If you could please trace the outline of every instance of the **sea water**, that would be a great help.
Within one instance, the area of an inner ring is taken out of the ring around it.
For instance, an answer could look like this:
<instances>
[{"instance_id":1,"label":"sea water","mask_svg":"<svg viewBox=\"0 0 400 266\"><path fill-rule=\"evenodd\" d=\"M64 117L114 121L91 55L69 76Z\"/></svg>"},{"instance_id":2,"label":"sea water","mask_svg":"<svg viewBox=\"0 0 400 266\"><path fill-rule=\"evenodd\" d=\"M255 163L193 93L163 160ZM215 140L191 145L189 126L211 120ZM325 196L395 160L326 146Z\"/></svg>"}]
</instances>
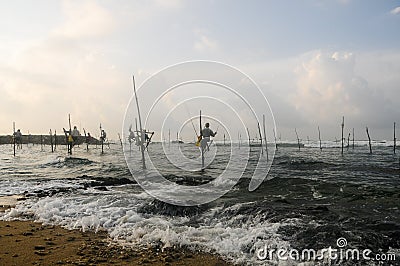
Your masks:
<instances>
[{"instance_id":1,"label":"sea water","mask_svg":"<svg viewBox=\"0 0 400 266\"><path fill-rule=\"evenodd\" d=\"M289 143L278 148L267 179L253 192L247 191L251 175L245 172L237 184L224 196L214 201L198 206L175 206L155 199L144 191L133 178L127 166L121 146L116 144L104 147L104 155L99 147L90 146L88 152L85 146L75 147L71 156L67 155L66 148L60 145L53 154L48 146L26 145L13 158L11 145L0 145L0 196L15 195L24 195L27 200L19 201L16 207L0 215L0 220L31 219L43 223L60 225L70 229L91 230L107 230L112 240L122 245L157 245L161 249L173 246L215 253L235 263L247 265L298 265L313 265L317 264L346 265L378 265L377 261L343 257L329 258L322 251L329 247L338 248L338 238L346 239L346 249L372 250L372 254L395 254L397 260L390 262L394 265L400 261L400 183L399 156L393 154L393 148L386 142L374 143L372 155L365 143L356 143L356 147L345 148L342 156L338 143L324 143L324 149L320 150L318 142L313 142L300 149ZM205 171L182 175L178 168L170 168L162 155L163 151L160 142L148 146L149 153L169 180L183 185L194 186L210 181L226 167L226 160L232 148L240 147L217 145L218 151L214 159ZM313 249L322 257L317 261L301 260L261 256L266 249L298 250ZM196 160L200 151L192 144L169 144L180 145L186 155ZM249 165L260 155L260 147L252 147Z\"/></svg>"}]
</instances>

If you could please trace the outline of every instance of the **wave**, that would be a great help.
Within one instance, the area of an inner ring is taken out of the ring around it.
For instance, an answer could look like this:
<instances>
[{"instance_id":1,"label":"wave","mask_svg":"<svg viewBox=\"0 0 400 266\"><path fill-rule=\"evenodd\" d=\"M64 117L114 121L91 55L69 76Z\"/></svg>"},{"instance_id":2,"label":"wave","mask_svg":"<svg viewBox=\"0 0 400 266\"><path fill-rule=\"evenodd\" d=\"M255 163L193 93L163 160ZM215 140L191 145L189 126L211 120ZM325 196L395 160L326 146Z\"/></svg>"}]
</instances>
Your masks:
<instances>
[{"instance_id":1,"label":"wave","mask_svg":"<svg viewBox=\"0 0 400 266\"><path fill-rule=\"evenodd\" d=\"M72 167L85 165L89 165L95 163L95 162L86 158L58 156L60 155L56 156L48 156L46 160L40 164L39 163L39 168L51 167L55 167L59 168L64 167Z\"/></svg>"}]
</instances>

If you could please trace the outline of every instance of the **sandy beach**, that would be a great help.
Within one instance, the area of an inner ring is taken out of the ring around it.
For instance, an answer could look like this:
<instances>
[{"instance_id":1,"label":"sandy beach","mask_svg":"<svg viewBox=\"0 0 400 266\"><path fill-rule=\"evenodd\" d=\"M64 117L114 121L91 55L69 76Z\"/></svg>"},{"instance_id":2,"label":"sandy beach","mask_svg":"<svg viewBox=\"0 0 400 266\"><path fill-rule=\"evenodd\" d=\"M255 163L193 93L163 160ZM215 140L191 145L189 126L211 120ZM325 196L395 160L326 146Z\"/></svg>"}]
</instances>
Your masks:
<instances>
[{"instance_id":1,"label":"sandy beach","mask_svg":"<svg viewBox=\"0 0 400 266\"><path fill-rule=\"evenodd\" d=\"M92 232L84 232L77 230L68 230L59 226L45 225L30 221L0 221L0 265L110 265L231 265L215 255L199 252L195 252L181 248L170 248L162 250L158 247L127 248L111 243L106 232L102 231L96 233ZM0 211L5 211L8 207L0 207Z\"/></svg>"}]
</instances>

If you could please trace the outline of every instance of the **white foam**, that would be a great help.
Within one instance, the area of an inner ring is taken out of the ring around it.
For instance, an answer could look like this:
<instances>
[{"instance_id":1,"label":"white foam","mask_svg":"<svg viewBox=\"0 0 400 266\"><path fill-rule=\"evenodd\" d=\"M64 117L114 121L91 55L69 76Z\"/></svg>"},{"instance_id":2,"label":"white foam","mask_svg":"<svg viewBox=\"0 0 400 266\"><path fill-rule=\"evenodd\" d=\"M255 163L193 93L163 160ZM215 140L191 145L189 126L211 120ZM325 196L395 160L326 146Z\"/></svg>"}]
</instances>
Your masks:
<instances>
[{"instance_id":1,"label":"white foam","mask_svg":"<svg viewBox=\"0 0 400 266\"><path fill-rule=\"evenodd\" d=\"M255 264L263 262L256 258L254 253L257 249L266 244L274 246L286 247L290 244L281 239L277 231L282 224L293 223L297 221L286 221L282 223L268 223L264 217L256 216L251 218L239 215L233 217L225 216L222 212L234 212L244 204L236 204L227 210L220 207L209 210L201 215L202 225L191 226L189 217L167 217L159 215L137 213L138 207L148 202L148 197L143 201L143 194L133 194L128 197L123 193L111 192L103 194L71 195L67 197L49 197L33 200L27 200L5 213L0 215L0 219L7 220L12 220L28 214L33 216L36 221L44 223L61 225L69 229L92 230L96 231L102 228L107 229L111 238L125 245L142 245L158 243L164 248L174 246L186 246L196 249L200 248L205 251L216 252L238 263L248 263Z\"/></svg>"}]
</instances>

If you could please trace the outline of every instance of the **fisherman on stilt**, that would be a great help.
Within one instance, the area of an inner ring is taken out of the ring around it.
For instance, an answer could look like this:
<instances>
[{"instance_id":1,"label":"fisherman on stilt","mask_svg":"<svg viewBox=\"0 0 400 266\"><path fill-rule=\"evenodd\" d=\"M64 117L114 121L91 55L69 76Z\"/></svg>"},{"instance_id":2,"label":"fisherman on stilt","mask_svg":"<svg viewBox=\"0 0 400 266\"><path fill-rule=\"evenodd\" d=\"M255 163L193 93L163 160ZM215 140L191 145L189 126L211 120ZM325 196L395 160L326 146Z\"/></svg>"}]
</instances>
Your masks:
<instances>
[{"instance_id":1,"label":"fisherman on stilt","mask_svg":"<svg viewBox=\"0 0 400 266\"><path fill-rule=\"evenodd\" d=\"M14 136L17 147L17 149L22 149L22 134L19 128L15 133L14 131Z\"/></svg>"},{"instance_id":2,"label":"fisherman on stilt","mask_svg":"<svg viewBox=\"0 0 400 266\"><path fill-rule=\"evenodd\" d=\"M214 136L218 133L216 131L215 133L208 127L210 126L209 123L205 123L205 129L204 127L201 131L201 134L202 138L200 142L200 145L202 149L202 152L205 152L206 148L209 150L209 144L208 144L210 141L210 137L216 137Z\"/></svg>"}]
</instances>

